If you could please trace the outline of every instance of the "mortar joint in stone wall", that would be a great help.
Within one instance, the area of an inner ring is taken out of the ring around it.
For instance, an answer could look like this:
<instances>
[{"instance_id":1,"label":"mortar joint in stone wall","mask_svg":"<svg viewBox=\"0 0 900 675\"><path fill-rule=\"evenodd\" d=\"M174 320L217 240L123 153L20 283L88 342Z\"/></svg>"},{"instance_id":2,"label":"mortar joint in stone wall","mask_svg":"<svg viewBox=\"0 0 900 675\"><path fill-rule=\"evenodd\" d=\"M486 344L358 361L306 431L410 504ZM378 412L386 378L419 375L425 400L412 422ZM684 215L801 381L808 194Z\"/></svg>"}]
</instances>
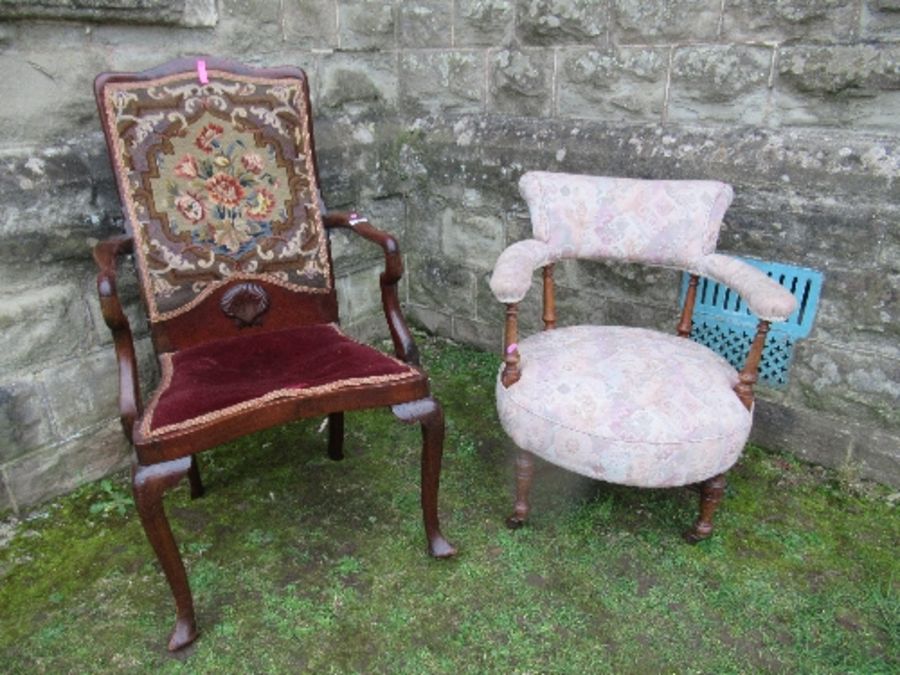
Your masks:
<instances>
[{"instance_id":1,"label":"mortar joint in stone wall","mask_svg":"<svg viewBox=\"0 0 900 675\"><path fill-rule=\"evenodd\" d=\"M18 516L20 512L18 504L12 489L12 486L9 480L5 466L0 466L0 480L2 483L12 507L13 513Z\"/></svg>"},{"instance_id":2,"label":"mortar joint in stone wall","mask_svg":"<svg viewBox=\"0 0 900 675\"><path fill-rule=\"evenodd\" d=\"M487 113L489 108L490 78L490 61L491 49L485 49L483 55L483 80L484 94L482 104L482 111Z\"/></svg>"},{"instance_id":3,"label":"mortar joint in stone wall","mask_svg":"<svg viewBox=\"0 0 900 675\"><path fill-rule=\"evenodd\" d=\"M768 91L766 99L766 108L763 114L763 122L769 122L774 114L775 108L775 83L779 44L777 42L771 45L770 71L767 80L767 85Z\"/></svg>"},{"instance_id":4,"label":"mortar joint in stone wall","mask_svg":"<svg viewBox=\"0 0 900 675\"><path fill-rule=\"evenodd\" d=\"M35 375L35 381L37 385L37 391L39 399L47 418L53 438L58 439L62 438L61 427L56 412L50 402L46 384L44 380L44 374L49 370L45 368L41 373ZM78 359L71 358L60 362L60 364L74 362Z\"/></svg>"},{"instance_id":5,"label":"mortar joint in stone wall","mask_svg":"<svg viewBox=\"0 0 900 675\"><path fill-rule=\"evenodd\" d=\"M606 2L606 21L605 44L608 49L612 46L612 27L613 11L611 2Z\"/></svg>"},{"instance_id":6,"label":"mortar joint in stone wall","mask_svg":"<svg viewBox=\"0 0 900 675\"><path fill-rule=\"evenodd\" d=\"M674 53L677 46L673 45L669 47L667 62L666 75L664 89L663 102L661 114L661 124L665 125L668 120L668 114L670 99L671 82L674 59Z\"/></svg>"},{"instance_id":7,"label":"mortar joint in stone wall","mask_svg":"<svg viewBox=\"0 0 900 675\"><path fill-rule=\"evenodd\" d=\"M558 75L559 67L559 47L554 47L553 52L552 72L551 81L551 112L552 116L557 117L559 116L559 79Z\"/></svg>"},{"instance_id":8,"label":"mortar joint in stone wall","mask_svg":"<svg viewBox=\"0 0 900 675\"><path fill-rule=\"evenodd\" d=\"M717 24L717 28L716 33L718 42L722 40L724 33L724 20L725 14L726 0L721 0L718 19Z\"/></svg>"},{"instance_id":9,"label":"mortar joint in stone wall","mask_svg":"<svg viewBox=\"0 0 900 675\"><path fill-rule=\"evenodd\" d=\"M452 0L450 10L450 46L455 48L456 44L455 29L456 20L457 4L457 0Z\"/></svg>"},{"instance_id":10,"label":"mortar joint in stone wall","mask_svg":"<svg viewBox=\"0 0 900 675\"><path fill-rule=\"evenodd\" d=\"M343 42L341 34L341 5L339 1L335 0L335 32L337 48L339 50L343 50Z\"/></svg>"},{"instance_id":11,"label":"mortar joint in stone wall","mask_svg":"<svg viewBox=\"0 0 900 675\"><path fill-rule=\"evenodd\" d=\"M856 15L851 38L855 40L862 34L863 27L862 24L863 23L864 7L866 0L858 0L856 7Z\"/></svg>"}]
</instances>

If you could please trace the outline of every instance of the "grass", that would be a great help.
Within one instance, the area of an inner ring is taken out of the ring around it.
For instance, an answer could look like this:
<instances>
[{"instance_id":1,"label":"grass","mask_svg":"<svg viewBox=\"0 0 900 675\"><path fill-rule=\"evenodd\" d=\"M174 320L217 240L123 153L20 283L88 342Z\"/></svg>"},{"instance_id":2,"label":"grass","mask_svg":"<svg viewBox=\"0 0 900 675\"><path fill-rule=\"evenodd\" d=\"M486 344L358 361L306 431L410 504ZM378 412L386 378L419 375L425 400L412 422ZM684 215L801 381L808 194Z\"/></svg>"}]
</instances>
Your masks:
<instances>
[{"instance_id":1,"label":"grass","mask_svg":"<svg viewBox=\"0 0 900 675\"><path fill-rule=\"evenodd\" d=\"M437 340L425 340L422 353L448 417L441 501L444 533L461 548L455 560L428 560L418 510L418 429L401 425L386 411L347 414L346 460L329 462L319 419L264 432L205 454L201 463L208 496L191 502L184 486L170 493L166 504L190 574L202 636L181 654L169 655L164 646L174 615L170 594L136 518L125 474L96 482L0 528L0 612L0 669L6 672L314 672L463 673L730 672L894 673L900 671L900 609L897 553L900 527L888 489L849 484L834 473L751 447L734 470L713 538L694 547L682 543L679 533L695 517L696 495L687 490L639 490L597 483L543 464L538 468L530 526L511 533L502 524L511 505L513 448L500 429L492 404L496 357Z\"/></svg>"}]
</instances>

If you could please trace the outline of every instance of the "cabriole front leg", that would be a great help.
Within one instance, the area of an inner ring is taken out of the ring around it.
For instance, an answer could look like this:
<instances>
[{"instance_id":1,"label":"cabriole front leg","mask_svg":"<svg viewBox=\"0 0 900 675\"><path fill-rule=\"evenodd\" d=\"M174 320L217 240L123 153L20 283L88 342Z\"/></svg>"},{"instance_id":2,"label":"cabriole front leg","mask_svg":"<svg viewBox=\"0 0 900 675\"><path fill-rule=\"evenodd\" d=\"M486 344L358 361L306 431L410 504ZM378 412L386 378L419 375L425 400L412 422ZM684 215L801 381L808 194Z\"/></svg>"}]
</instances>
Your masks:
<instances>
[{"instance_id":1,"label":"cabriole front leg","mask_svg":"<svg viewBox=\"0 0 900 675\"><path fill-rule=\"evenodd\" d=\"M198 492L199 474L189 456L177 460L151 465L135 464L132 469L132 484L136 506L147 537L162 567L173 594L176 606L176 622L168 643L168 650L175 651L188 645L196 639L197 634L192 597L183 562L164 510L163 499L164 493L190 474L192 493Z\"/></svg>"},{"instance_id":2,"label":"cabriole front leg","mask_svg":"<svg viewBox=\"0 0 900 675\"><path fill-rule=\"evenodd\" d=\"M446 558L455 555L457 549L446 540L440 531L438 512L438 497L444 433L444 419L441 405L431 397L393 406L392 411L403 422L408 424L417 422L421 423L423 441L423 448L421 462L421 501L425 531L430 555L439 558Z\"/></svg>"}]
</instances>

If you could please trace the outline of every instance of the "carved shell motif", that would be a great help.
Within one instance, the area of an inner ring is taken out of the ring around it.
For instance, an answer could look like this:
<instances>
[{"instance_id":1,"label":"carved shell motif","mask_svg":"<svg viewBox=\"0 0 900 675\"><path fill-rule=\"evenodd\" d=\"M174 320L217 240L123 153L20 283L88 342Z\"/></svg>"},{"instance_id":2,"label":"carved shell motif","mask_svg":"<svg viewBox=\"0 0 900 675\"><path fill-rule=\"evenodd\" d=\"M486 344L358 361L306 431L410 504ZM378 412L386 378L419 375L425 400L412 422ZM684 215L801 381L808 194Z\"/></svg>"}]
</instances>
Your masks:
<instances>
[{"instance_id":1,"label":"carved shell motif","mask_svg":"<svg viewBox=\"0 0 900 675\"><path fill-rule=\"evenodd\" d=\"M232 287L221 297L220 306L224 314L234 320L238 327L244 327L261 324L260 317L269 309L269 297L264 288L255 283L243 282Z\"/></svg>"}]
</instances>

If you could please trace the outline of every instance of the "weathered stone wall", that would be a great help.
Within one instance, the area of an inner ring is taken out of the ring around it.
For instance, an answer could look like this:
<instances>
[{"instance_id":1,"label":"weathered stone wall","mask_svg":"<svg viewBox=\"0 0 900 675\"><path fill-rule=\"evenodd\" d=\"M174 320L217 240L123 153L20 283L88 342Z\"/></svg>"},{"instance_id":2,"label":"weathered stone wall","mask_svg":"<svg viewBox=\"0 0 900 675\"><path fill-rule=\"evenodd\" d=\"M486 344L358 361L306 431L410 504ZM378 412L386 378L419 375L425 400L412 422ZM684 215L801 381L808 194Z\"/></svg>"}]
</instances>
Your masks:
<instances>
[{"instance_id":1,"label":"weathered stone wall","mask_svg":"<svg viewBox=\"0 0 900 675\"><path fill-rule=\"evenodd\" d=\"M900 8L897 2L689 0L584 2L583 1L456 2L441 29L407 44L400 57L401 96L412 101L403 109L410 131L403 169L418 185L409 192L410 310L428 328L496 350L502 330L502 311L485 286L493 262L506 245L529 235L529 222L514 184L524 170L541 169L653 178L719 178L734 184L736 195L720 240L720 250L817 268L826 275L815 331L798 348L786 392L761 388L753 439L763 445L883 481L900 483L900 322L897 315L900 274L897 132L900 128ZM561 321L616 321L674 329L679 275L662 270L568 262L557 273ZM539 293L533 292L524 310L530 329L538 329ZM417 3L421 15L437 16L446 3Z\"/></svg>"},{"instance_id":2,"label":"weathered stone wall","mask_svg":"<svg viewBox=\"0 0 900 675\"><path fill-rule=\"evenodd\" d=\"M832 466L854 466L866 476L900 483L898 396L900 389L897 304L900 252L897 212L900 5L889 0L787 0L773 4L735 0L518 0L118 0L0 1L0 167L0 510L17 509L120 466L129 456L115 418L115 362L95 298L89 245L117 229L119 212L92 99L91 80L101 70L140 70L177 55L211 53L262 65L295 64L310 72L325 197L331 206L357 205L380 225L397 233L407 253L406 301L411 317L431 330L490 348L499 345L501 308L486 289L486 277L502 247L528 234L528 221L514 184L524 170L538 168L645 177L721 178L733 182L737 195L720 242L723 250L816 267L827 275L814 335L800 347L787 392L762 391L755 433L758 441ZM677 274L568 262L559 272L561 317L672 326L675 314ZM341 235L335 240L344 325L363 335L380 333L377 281L380 252ZM148 387L156 374L134 284L124 284ZM537 327L535 295L525 308L529 326Z\"/></svg>"}]
</instances>

